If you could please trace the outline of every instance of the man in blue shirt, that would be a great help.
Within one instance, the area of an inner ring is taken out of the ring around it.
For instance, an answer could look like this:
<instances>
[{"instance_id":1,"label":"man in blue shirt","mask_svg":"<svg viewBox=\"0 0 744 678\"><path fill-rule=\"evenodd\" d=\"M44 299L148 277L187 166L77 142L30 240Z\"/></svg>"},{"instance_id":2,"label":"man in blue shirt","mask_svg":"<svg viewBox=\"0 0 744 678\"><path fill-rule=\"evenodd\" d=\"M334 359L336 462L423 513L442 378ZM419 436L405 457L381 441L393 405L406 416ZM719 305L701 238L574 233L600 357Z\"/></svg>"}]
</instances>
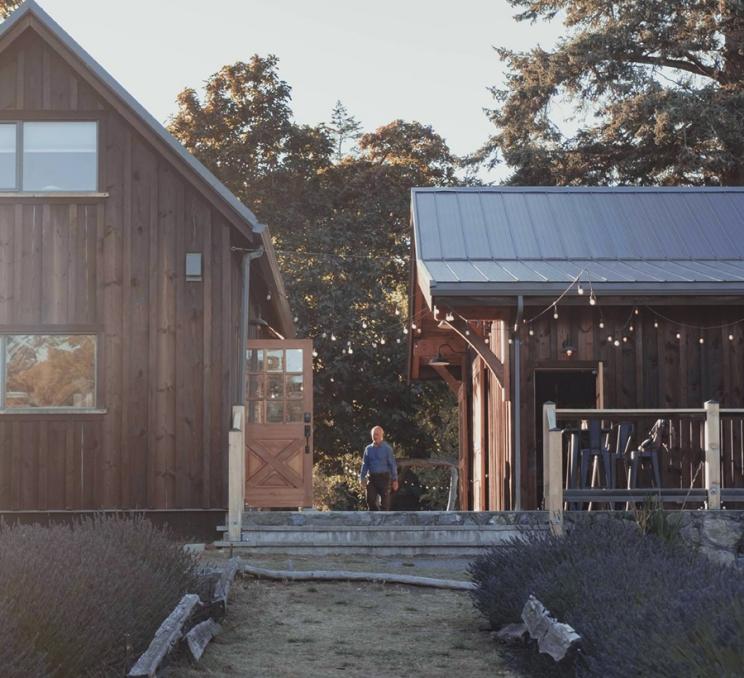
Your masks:
<instances>
[{"instance_id":1,"label":"man in blue shirt","mask_svg":"<svg viewBox=\"0 0 744 678\"><path fill-rule=\"evenodd\" d=\"M390 510L390 490L392 478L392 491L398 491L397 467L392 448L384 439L384 430L379 426L374 426L371 431L372 443L365 448L360 476L361 487L366 490L367 510L374 511L378 510L377 501L380 496L382 510Z\"/></svg>"}]
</instances>

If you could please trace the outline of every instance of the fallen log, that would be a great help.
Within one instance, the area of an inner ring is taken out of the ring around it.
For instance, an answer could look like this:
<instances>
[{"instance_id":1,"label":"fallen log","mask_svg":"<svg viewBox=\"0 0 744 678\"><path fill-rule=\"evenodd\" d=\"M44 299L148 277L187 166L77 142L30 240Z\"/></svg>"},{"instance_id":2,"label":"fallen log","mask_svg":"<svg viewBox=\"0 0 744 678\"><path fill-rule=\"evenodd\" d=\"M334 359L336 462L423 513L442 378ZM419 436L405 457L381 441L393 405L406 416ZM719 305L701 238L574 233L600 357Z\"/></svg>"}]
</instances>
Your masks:
<instances>
[{"instance_id":1,"label":"fallen log","mask_svg":"<svg viewBox=\"0 0 744 678\"><path fill-rule=\"evenodd\" d=\"M242 572L256 577L277 580L315 581L360 581L376 583L388 583L468 591L472 590L476 587L472 582L446 579L441 579L398 574L340 571L301 571L273 570L262 568L245 563L242 567Z\"/></svg>"},{"instance_id":2,"label":"fallen log","mask_svg":"<svg viewBox=\"0 0 744 678\"><path fill-rule=\"evenodd\" d=\"M230 589L236 575L240 567L240 559L236 557L229 560L226 566L221 572L220 577L215 586L210 606L217 609L218 614L225 614L227 607L227 601Z\"/></svg>"},{"instance_id":3,"label":"fallen log","mask_svg":"<svg viewBox=\"0 0 744 678\"><path fill-rule=\"evenodd\" d=\"M186 642L194 661L198 661L204 652L208 644L221 630L221 626L210 618L194 626L186 635Z\"/></svg>"},{"instance_id":4,"label":"fallen log","mask_svg":"<svg viewBox=\"0 0 744 678\"><path fill-rule=\"evenodd\" d=\"M170 614L159 627L147 650L143 653L127 675L131 678L139 678L143 677L154 678L160 664L181 637L183 627L193 613L200 601L199 596L195 594L186 594Z\"/></svg>"}]
</instances>

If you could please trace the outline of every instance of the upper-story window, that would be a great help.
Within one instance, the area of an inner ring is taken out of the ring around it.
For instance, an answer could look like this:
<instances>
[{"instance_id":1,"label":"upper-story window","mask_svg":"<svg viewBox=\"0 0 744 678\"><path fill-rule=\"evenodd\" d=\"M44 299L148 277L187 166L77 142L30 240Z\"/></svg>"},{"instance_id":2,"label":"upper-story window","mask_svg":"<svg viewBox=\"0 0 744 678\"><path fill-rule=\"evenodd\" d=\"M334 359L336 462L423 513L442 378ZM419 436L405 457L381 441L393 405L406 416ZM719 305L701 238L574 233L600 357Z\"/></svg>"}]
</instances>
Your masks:
<instances>
[{"instance_id":1,"label":"upper-story window","mask_svg":"<svg viewBox=\"0 0 744 678\"><path fill-rule=\"evenodd\" d=\"M97 152L97 122L19 122L15 123L0 123L0 190L36 192L63 192L96 191L98 171Z\"/></svg>"}]
</instances>

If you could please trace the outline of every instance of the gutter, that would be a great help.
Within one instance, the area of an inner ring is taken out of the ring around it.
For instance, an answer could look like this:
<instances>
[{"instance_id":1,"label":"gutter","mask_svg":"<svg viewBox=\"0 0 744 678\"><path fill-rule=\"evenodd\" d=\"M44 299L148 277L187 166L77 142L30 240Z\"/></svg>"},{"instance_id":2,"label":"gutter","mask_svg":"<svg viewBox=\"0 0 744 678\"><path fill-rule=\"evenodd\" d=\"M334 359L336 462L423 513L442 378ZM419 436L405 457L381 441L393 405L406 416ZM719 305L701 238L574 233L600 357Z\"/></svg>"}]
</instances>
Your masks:
<instances>
[{"instance_id":1,"label":"gutter","mask_svg":"<svg viewBox=\"0 0 744 678\"><path fill-rule=\"evenodd\" d=\"M248 250L243 250L243 255L241 267L242 271L242 299L240 317L240 342L238 372L240 378L236 387L236 403L242 404L244 400L244 391L246 380L246 368L247 336L249 320L250 282L250 267L251 261L260 257L264 254L264 249L261 245L258 249L252 251Z\"/></svg>"},{"instance_id":2,"label":"gutter","mask_svg":"<svg viewBox=\"0 0 744 678\"><path fill-rule=\"evenodd\" d=\"M514 382L513 430L514 452L513 468L515 480L514 505L513 510L520 511L522 503L521 498L521 367L520 363L521 357L521 342L519 328L522 322L524 307L524 297L520 294L517 299L517 311L514 329Z\"/></svg>"}]
</instances>

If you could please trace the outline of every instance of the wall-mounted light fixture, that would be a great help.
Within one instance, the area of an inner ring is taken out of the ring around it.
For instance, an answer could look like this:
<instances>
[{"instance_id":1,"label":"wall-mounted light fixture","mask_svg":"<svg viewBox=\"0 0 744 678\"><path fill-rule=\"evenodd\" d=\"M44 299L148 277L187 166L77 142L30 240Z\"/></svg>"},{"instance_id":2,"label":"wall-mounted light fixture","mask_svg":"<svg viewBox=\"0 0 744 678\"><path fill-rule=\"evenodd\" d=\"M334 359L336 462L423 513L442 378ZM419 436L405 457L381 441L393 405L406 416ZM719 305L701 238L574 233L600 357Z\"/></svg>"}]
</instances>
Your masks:
<instances>
[{"instance_id":1,"label":"wall-mounted light fixture","mask_svg":"<svg viewBox=\"0 0 744 678\"><path fill-rule=\"evenodd\" d=\"M202 268L202 253L186 253L185 269L186 281L191 282L197 282L202 281L203 272Z\"/></svg>"},{"instance_id":2,"label":"wall-mounted light fixture","mask_svg":"<svg viewBox=\"0 0 744 678\"><path fill-rule=\"evenodd\" d=\"M564 353L566 357L571 358L575 351L575 347L571 344L569 340L563 342L562 348Z\"/></svg>"},{"instance_id":3,"label":"wall-mounted light fixture","mask_svg":"<svg viewBox=\"0 0 744 678\"><path fill-rule=\"evenodd\" d=\"M435 367L439 366L444 367L448 366L452 363L441 354L441 349L446 346L452 351L455 352L453 348L447 343L443 343L438 347L436 356L430 359L428 363L429 366Z\"/></svg>"}]
</instances>

